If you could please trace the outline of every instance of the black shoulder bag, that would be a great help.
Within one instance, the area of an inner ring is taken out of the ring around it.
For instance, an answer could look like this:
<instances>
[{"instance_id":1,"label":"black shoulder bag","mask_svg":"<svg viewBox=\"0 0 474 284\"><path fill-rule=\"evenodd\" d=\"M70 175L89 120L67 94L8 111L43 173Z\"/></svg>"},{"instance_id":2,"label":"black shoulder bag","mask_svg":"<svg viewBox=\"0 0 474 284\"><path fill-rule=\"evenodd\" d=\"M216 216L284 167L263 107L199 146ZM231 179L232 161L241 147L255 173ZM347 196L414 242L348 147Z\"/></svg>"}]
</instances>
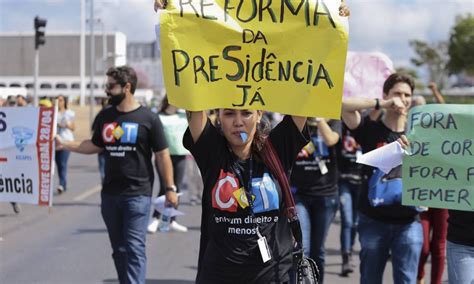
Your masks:
<instances>
[{"instance_id":1,"label":"black shoulder bag","mask_svg":"<svg viewBox=\"0 0 474 284\"><path fill-rule=\"evenodd\" d=\"M263 159L266 165L277 180L280 185L282 192L286 208L285 208L288 219L296 245L293 254L294 269L296 276L294 280L296 284L316 284L319 282L320 276L319 270L314 260L308 257L304 256L302 240L302 233L293 197L291 193L287 175L275 150L270 140L266 139L263 149Z\"/></svg>"}]
</instances>

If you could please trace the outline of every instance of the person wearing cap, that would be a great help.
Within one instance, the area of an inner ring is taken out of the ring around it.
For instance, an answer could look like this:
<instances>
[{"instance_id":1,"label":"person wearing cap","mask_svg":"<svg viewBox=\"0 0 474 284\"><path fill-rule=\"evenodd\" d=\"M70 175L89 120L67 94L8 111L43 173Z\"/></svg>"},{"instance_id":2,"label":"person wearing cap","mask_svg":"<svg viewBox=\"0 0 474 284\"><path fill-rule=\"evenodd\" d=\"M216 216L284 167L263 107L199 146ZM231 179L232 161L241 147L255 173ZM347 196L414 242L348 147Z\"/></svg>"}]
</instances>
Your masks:
<instances>
[{"instance_id":1,"label":"person wearing cap","mask_svg":"<svg viewBox=\"0 0 474 284\"><path fill-rule=\"evenodd\" d=\"M46 107L48 108L53 107L53 104L50 99L46 98L44 98L39 101L39 106L42 107Z\"/></svg>"}]
</instances>

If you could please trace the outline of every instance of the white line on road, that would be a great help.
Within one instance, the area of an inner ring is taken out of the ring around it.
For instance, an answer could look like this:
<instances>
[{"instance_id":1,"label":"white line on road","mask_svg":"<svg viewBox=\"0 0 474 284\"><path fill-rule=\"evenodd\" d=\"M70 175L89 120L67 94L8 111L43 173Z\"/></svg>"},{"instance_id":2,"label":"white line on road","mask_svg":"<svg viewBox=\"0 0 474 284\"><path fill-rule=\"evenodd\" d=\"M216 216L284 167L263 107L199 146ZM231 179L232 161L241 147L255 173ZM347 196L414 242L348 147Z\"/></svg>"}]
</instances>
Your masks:
<instances>
[{"instance_id":1,"label":"white line on road","mask_svg":"<svg viewBox=\"0 0 474 284\"><path fill-rule=\"evenodd\" d=\"M89 197L90 196L95 194L99 192L102 188L102 186L101 185L97 185L89 189L83 193L77 196L72 200L77 201L81 201Z\"/></svg>"}]
</instances>

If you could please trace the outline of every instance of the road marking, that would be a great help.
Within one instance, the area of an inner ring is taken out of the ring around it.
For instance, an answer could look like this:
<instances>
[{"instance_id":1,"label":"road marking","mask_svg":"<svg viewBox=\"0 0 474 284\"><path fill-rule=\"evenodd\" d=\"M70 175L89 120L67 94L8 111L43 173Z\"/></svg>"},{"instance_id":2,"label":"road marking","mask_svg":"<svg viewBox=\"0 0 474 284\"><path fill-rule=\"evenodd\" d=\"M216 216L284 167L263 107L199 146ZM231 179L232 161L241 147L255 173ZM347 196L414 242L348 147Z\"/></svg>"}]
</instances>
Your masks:
<instances>
[{"instance_id":1,"label":"road marking","mask_svg":"<svg viewBox=\"0 0 474 284\"><path fill-rule=\"evenodd\" d=\"M99 192L102 188L102 186L101 185L97 185L89 189L83 193L77 196L72 200L77 201L81 201L89 197L90 196L95 194Z\"/></svg>"}]
</instances>

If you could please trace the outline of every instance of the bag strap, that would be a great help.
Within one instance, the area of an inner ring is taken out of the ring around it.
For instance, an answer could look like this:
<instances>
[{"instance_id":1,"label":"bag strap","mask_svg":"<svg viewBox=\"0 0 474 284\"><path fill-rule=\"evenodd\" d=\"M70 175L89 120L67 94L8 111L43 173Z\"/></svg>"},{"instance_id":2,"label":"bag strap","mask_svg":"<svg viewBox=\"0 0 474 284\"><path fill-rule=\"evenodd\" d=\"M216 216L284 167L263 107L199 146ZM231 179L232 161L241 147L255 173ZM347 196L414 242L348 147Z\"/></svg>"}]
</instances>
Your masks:
<instances>
[{"instance_id":1,"label":"bag strap","mask_svg":"<svg viewBox=\"0 0 474 284\"><path fill-rule=\"evenodd\" d=\"M277 180L281 188L284 200L286 213L292 232L294 238L299 248L303 248L302 239L302 232L296 209L295 204L292 193L291 194L288 178L286 172L283 167L274 147L268 137L265 141L263 148L263 159L266 166L268 167L272 174Z\"/></svg>"}]
</instances>

